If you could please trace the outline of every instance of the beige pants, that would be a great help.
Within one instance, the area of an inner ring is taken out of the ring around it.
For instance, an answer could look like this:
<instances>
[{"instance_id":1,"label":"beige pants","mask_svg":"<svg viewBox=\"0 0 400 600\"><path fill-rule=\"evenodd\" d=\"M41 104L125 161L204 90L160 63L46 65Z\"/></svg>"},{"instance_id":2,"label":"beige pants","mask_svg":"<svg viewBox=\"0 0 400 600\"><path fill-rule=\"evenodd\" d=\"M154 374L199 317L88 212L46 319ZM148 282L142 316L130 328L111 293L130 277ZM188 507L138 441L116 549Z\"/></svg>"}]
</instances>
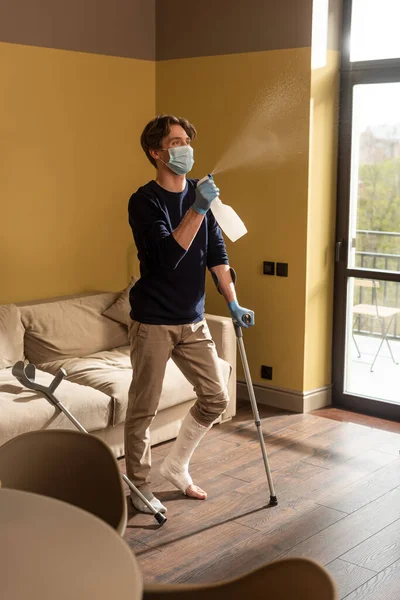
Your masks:
<instances>
[{"instance_id":1,"label":"beige pants","mask_svg":"<svg viewBox=\"0 0 400 600\"><path fill-rule=\"evenodd\" d=\"M150 483L151 453L149 428L156 414L161 394L167 362L171 357L185 376L193 386L198 399L191 409L192 416L202 425L210 426L227 407L228 397L225 383L214 344L207 323L203 321L193 324L175 326L143 324L133 321L130 329L131 353L133 376L129 392L129 397L125 425L125 452L127 475L137 487L148 487Z\"/></svg>"}]
</instances>

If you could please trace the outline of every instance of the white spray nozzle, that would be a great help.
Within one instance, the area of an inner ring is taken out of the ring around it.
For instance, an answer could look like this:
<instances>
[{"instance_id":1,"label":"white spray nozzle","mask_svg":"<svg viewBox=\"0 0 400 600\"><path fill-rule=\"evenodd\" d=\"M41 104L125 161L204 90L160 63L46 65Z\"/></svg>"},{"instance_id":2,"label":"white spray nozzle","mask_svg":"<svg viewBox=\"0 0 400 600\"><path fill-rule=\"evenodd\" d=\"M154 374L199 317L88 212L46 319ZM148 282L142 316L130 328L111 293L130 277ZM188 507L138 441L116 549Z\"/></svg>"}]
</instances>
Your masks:
<instances>
[{"instance_id":1,"label":"white spray nozzle","mask_svg":"<svg viewBox=\"0 0 400 600\"><path fill-rule=\"evenodd\" d=\"M198 181L197 186L201 185L203 183L213 177L211 176L213 175L208 174Z\"/></svg>"}]
</instances>

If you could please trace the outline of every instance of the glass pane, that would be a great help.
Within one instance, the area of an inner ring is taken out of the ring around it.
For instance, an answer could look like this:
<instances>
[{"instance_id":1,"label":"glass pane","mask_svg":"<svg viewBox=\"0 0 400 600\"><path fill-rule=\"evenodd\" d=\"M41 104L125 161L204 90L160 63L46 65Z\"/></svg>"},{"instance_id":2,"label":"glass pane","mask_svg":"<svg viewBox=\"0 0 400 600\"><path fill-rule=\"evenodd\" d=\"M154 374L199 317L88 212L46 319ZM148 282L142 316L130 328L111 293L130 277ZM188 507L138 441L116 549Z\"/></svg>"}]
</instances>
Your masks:
<instances>
[{"instance_id":1,"label":"glass pane","mask_svg":"<svg viewBox=\"0 0 400 600\"><path fill-rule=\"evenodd\" d=\"M400 83L392 83L360 85L354 86L353 97L352 150L351 163L350 222L348 264L350 268L360 268L393 271L400 271Z\"/></svg>"},{"instance_id":2,"label":"glass pane","mask_svg":"<svg viewBox=\"0 0 400 600\"><path fill-rule=\"evenodd\" d=\"M400 404L400 394L399 390L400 378L400 283L377 280L350 278L348 282L348 297L347 314L345 382L344 391L354 395L368 397L393 403Z\"/></svg>"},{"instance_id":3,"label":"glass pane","mask_svg":"<svg viewBox=\"0 0 400 600\"><path fill-rule=\"evenodd\" d=\"M400 58L400 37L399 33L400 13L400 0L353 0L352 5L351 35L350 44L350 61L364 61L381 59L396 58Z\"/></svg>"}]
</instances>

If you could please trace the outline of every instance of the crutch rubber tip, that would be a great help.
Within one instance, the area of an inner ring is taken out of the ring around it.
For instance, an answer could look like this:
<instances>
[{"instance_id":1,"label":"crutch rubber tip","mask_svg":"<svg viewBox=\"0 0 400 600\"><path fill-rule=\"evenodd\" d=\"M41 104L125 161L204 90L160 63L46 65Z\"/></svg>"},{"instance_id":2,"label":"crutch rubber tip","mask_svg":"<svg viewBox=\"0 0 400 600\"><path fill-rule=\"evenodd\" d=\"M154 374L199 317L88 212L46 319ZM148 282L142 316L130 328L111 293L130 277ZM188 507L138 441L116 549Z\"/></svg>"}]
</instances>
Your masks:
<instances>
[{"instance_id":1,"label":"crutch rubber tip","mask_svg":"<svg viewBox=\"0 0 400 600\"><path fill-rule=\"evenodd\" d=\"M161 527L167 520L167 517L163 514L159 512L157 513L155 513L154 516L157 521Z\"/></svg>"},{"instance_id":2,"label":"crutch rubber tip","mask_svg":"<svg viewBox=\"0 0 400 600\"><path fill-rule=\"evenodd\" d=\"M270 501L269 505L271 506L275 506L278 505L278 501L276 496L270 496Z\"/></svg>"}]
</instances>

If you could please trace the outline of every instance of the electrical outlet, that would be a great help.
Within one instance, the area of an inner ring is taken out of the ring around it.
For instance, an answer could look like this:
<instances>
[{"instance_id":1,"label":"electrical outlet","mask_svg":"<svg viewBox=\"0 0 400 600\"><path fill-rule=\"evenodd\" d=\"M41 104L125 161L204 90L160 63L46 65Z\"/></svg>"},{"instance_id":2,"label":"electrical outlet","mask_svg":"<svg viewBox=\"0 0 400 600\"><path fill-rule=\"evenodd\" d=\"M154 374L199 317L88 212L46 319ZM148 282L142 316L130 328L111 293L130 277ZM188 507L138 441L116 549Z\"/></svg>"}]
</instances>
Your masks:
<instances>
[{"instance_id":1,"label":"electrical outlet","mask_svg":"<svg viewBox=\"0 0 400 600\"><path fill-rule=\"evenodd\" d=\"M263 379L272 380L273 372L273 368L270 366L261 365L261 376Z\"/></svg>"},{"instance_id":2,"label":"electrical outlet","mask_svg":"<svg viewBox=\"0 0 400 600\"><path fill-rule=\"evenodd\" d=\"M275 275L275 262L265 261L263 263L263 274L268 275Z\"/></svg>"},{"instance_id":3,"label":"electrical outlet","mask_svg":"<svg viewBox=\"0 0 400 600\"><path fill-rule=\"evenodd\" d=\"M286 277L288 277L288 263L277 263L277 273L276 271L277 276Z\"/></svg>"}]
</instances>

